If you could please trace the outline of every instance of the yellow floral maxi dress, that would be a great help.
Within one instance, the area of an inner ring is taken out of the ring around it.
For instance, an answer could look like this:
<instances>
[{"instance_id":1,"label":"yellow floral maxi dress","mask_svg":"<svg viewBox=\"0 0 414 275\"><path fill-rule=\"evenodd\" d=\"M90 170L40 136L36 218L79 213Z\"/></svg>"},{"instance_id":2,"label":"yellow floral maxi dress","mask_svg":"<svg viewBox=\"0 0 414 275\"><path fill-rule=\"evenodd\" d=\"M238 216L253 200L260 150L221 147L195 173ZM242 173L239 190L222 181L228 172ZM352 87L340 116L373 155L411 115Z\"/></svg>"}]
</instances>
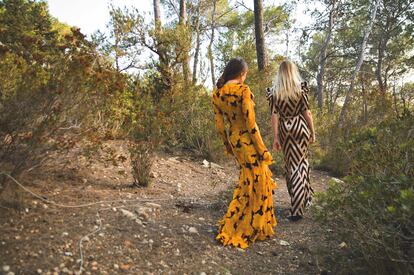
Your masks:
<instances>
[{"instance_id":1,"label":"yellow floral maxi dress","mask_svg":"<svg viewBox=\"0 0 414 275\"><path fill-rule=\"evenodd\" d=\"M271 179L272 174L267 165L272 164L272 159L263 142L255 118L253 95L247 85L229 83L212 93L216 126L225 145L228 153L233 154L238 163L240 170L239 181L234 191L233 196L226 214L218 223L219 231L216 239L221 241L225 245L231 244L236 247L247 248L249 244L257 239L262 240L274 234L273 228L276 224L272 195L276 183ZM224 116L230 124L228 135L225 129Z\"/></svg>"}]
</instances>

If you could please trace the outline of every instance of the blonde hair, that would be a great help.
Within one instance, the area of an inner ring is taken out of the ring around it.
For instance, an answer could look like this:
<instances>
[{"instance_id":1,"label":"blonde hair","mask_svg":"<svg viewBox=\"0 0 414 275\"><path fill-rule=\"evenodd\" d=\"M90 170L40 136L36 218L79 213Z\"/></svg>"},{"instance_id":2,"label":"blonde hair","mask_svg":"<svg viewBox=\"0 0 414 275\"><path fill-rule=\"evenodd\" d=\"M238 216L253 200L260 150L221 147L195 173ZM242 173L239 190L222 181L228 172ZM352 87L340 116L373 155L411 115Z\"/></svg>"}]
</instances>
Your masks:
<instances>
[{"instance_id":1,"label":"blonde hair","mask_svg":"<svg viewBox=\"0 0 414 275\"><path fill-rule=\"evenodd\" d=\"M292 62L287 59L280 64L278 72L273 83L273 94L274 98L279 98L283 100L292 99L296 100L300 98L301 92L301 87L302 79L300 75L296 65Z\"/></svg>"}]
</instances>

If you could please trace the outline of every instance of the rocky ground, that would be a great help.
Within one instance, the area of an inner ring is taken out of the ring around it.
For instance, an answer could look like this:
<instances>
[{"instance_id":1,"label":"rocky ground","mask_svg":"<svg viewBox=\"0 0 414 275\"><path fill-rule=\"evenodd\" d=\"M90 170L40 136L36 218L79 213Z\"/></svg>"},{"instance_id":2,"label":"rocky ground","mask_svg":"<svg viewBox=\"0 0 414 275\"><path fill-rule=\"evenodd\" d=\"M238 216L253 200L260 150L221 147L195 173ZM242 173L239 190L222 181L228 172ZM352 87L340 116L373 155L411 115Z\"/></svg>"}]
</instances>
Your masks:
<instances>
[{"instance_id":1,"label":"rocky ground","mask_svg":"<svg viewBox=\"0 0 414 275\"><path fill-rule=\"evenodd\" d=\"M55 205L48 203L23 191L23 210L17 211L7 206L7 192L3 192L0 202L0 274L79 274L82 266L82 274L317 274L323 272L315 255L318 243L323 240L324 234L309 212L304 220L294 223L287 220L290 200L283 180L276 177L279 186L274 195L275 206L278 223L275 236L268 240L255 243L246 250L223 246L215 240L217 229L216 222L224 215L237 180L238 173L233 162L224 167L181 154L173 155L158 154L153 166L153 184L147 188L133 187L126 145L118 140L106 143L106 149L88 159L77 147L64 155L51 153L50 160L24 176L20 182ZM324 173L314 170L311 176L314 189L318 192L323 191L330 177ZM81 204L105 201L101 203L77 207Z\"/></svg>"}]
</instances>

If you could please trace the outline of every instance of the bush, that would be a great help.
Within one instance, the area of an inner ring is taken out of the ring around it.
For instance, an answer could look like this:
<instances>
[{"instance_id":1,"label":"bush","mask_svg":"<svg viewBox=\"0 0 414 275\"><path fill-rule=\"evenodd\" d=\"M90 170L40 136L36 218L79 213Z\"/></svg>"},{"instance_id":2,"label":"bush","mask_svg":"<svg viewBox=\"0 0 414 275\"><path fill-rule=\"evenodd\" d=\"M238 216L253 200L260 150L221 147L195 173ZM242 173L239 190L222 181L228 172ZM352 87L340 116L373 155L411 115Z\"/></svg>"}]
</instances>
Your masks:
<instances>
[{"instance_id":1,"label":"bush","mask_svg":"<svg viewBox=\"0 0 414 275\"><path fill-rule=\"evenodd\" d=\"M153 162L153 145L149 142L139 142L137 143L131 143L129 147L130 156L131 162L132 173L134 180L134 184L141 187L148 187L151 182L151 169Z\"/></svg>"},{"instance_id":2,"label":"bush","mask_svg":"<svg viewBox=\"0 0 414 275\"><path fill-rule=\"evenodd\" d=\"M336 247L343 240L349 248L348 254L336 253L336 261L331 267L335 273L406 274L414 272L414 190L413 181L414 177L413 168L414 144L413 133L413 117L409 115L400 119L396 119L381 123L376 127L369 128L352 135L348 141L341 143L337 150L342 152L341 159L346 154L349 160L348 169L349 176L345 178L345 182L332 182L326 193L318 195L318 204L315 208L316 217L328 228L334 228L329 244Z\"/></svg>"}]
</instances>

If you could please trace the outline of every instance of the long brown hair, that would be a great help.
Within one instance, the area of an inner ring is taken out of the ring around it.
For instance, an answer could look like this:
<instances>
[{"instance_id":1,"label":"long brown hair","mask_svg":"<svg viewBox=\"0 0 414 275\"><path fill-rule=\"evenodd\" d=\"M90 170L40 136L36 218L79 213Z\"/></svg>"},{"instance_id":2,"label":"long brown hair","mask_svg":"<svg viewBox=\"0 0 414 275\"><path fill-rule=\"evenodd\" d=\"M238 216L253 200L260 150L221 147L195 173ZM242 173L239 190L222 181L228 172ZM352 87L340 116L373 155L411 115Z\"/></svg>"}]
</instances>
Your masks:
<instances>
[{"instance_id":1,"label":"long brown hair","mask_svg":"<svg viewBox=\"0 0 414 275\"><path fill-rule=\"evenodd\" d=\"M216 86L218 89L223 87L226 82L230 80L235 79L248 70L248 66L245 60L241 58L233 58L227 63L221 76L218 80L216 84Z\"/></svg>"}]
</instances>

